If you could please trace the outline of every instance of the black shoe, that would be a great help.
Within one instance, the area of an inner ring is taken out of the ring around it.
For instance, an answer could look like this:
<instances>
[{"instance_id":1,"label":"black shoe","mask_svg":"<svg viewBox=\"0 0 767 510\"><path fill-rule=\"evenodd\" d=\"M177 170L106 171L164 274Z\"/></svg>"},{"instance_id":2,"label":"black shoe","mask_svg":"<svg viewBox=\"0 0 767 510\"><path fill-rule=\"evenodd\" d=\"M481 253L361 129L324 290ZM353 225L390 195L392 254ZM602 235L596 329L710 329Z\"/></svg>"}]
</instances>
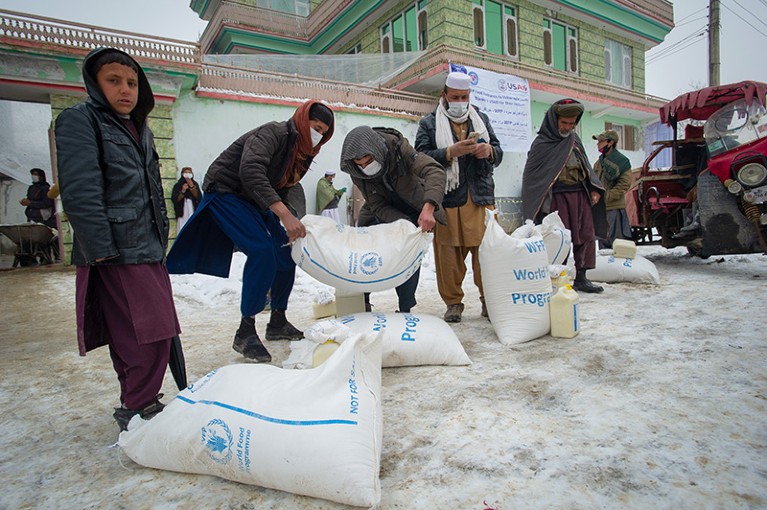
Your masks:
<instances>
[{"instance_id":1,"label":"black shoe","mask_svg":"<svg viewBox=\"0 0 767 510\"><path fill-rule=\"evenodd\" d=\"M303 332L294 327L291 323L286 321L280 328L267 323L266 338L268 341L289 340L301 340L303 337Z\"/></svg>"},{"instance_id":2,"label":"black shoe","mask_svg":"<svg viewBox=\"0 0 767 510\"><path fill-rule=\"evenodd\" d=\"M114 409L113 417L122 431L126 431L128 424L133 417L134 416L139 415L142 419L149 420L163 410L165 406L160 400L163 396L163 394L158 394L155 398L153 402L141 409L130 409L123 407Z\"/></svg>"},{"instance_id":3,"label":"black shoe","mask_svg":"<svg viewBox=\"0 0 767 510\"><path fill-rule=\"evenodd\" d=\"M294 327L286 318L284 310L272 310L270 321L267 325L266 334L267 341L288 340L301 340L303 337L303 332Z\"/></svg>"},{"instance_id":4,"label":"black shoe","mask_svg":"<svg viewBox=\"0 0 767 510\"><path fill-rule=\"evenodd\" d=\"M263 345L255 329L255 319L252 317L243 317L241 323L240 327L235 335L232 347L235 351L243 355L245 358L252 359L258 362L270 362L272 357Z\"/></svg>"},{"instance_id":5,"label":"black shoe","mask_svg":"<svg viewBox=\"0 0 767 510\"><path fill-rule=\"evenodd\" d=\"M595 284L589 280L586 276L586 269L576 269L576 277L573 283L573 288L578 291L586 293L600 293L604 291L603 287Z\"/></svg>"}]
</instances>

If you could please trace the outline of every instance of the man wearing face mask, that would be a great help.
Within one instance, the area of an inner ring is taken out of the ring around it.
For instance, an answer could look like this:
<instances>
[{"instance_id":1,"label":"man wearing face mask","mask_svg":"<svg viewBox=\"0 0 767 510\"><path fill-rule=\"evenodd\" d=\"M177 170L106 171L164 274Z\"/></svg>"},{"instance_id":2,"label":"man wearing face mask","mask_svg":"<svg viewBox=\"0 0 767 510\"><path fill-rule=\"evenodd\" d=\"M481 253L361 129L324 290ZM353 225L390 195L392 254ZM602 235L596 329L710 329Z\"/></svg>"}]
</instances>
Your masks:
<instances>
[{"instance_id":1,"label":"man wearing face mask","mask_svg":"<svg viewBox=\"0 0 767 510\"><path fill-rule=\"evenodd\" d=\"M438 105L434 112L421 119L416 138L415 149L433 158L446 168L447 178L443 203L447 219L447 225L436 225L434 241L434 250L438 290L447 307L443 320L449 322L461 322L464 308L462 283L466 273L465 261L467 254L471 253L474 282L479 290L483 318L488 316L484 298L478 252L484 232L485 210L494 208L494 190L493 169L501 163L503 152L487 116L470 104L470 78L466 73L452 72L448 76Z\"/></svg>"},{"instance_id":2,"label":"man wearing face mask","mask_svg":"<svg viewBox=\"0 0 767 510\"><path fill-rule=\"evenodd\" d=\"M606 239L599 241L600 248L612 248L614 239L632 239L631 227L627 216L625 195L631 184L631 164L628 158L619 151L616 146L619 140L617 131L607 130L600 134L591 137L597 141L597 147L600 153L598 160L594 165L594 169L605 188L605 205L607 213L608 230Z\"/></svg>"},{"instance_id":3,"label":"man wearing face mask","mask_svg":"<svg viewBox=\"0 0 767 510\"><path fill-rule=\"evenodd\" d=\"M174 206L174 210L177 220L177 232L180 232L199 204L202 196L199 185L194 179L194 175L191 167L183 167L181 177L174 186L171 194Z\"/></svg>"},{"instance_id":4,"label":"man wearing face mask","mask_svg":"<svg viewBox=\"0 0 767 510\"><path fill-rule=\"evenodd\" d=\"M604 203L604 188L589 162L583 145L575 130L584 112L583 104L573 99L567 98L556 102L547 111L536 138L531 145L523 173L522 192L524 220L530 219L539 224L545 215L557 211L563 223L571 232L576 275L573 286L576 290L589 293L599 293L603 291L602 287L594 284L586 278L586 271L595 267L596 259L596 237L604 238L606 234L606 221Z\"/></svg>"},{"instance_id":5,"label":"man wearing face mask","mask_svg":"<svg viewBox=\"0 0 767 510\"><path fill-rule=\"evenodd\" d=\"M441 207L446 178L444 168L430 157L416 152L398 131L388 128L360 126L350 131L343 143L340 168L351 176L353 182L363 194L366 202L360 212L359 227L405 219L417 225L424 231L430 232L438 222L445 224L445 215ZM399 312L408 313L416 304L415 294L419 279L420 269L404 283L396 288L398 298ZM366 309L370 311L369 294L365 294Z\"/></svg>"},{"instance_id":6,"label":"man wearing face mask","mask_svg":"<svg viewBox=\"0 0 767 510\"><path fill-rule=\"evenodd\" d=\"M233 249L236 245L248 258L243 269L241 304L241 323L234 336L233 349L247 358L260 362L271 362L271 356L260 340L255 328L255 316L265 308L268 293L270 297L271 316L266 328L266 340L299 340L304 335L287 320L286 311L295 276L295 264L291 257L289 243L306 235L305 228L298 217L305 209L305 197L299 182L322 147L333 135L334 116L332 110L322 103L310 100L299 107L288 121L267 123L246 133L232 143L209 167L203 182L204 197L197 211L176 240L168 256L167 266L170 273L179 274L201 273L228 278Z\"/></svg>"},{"instance_id":7,"label":"man wearing face mask","mask_svg":"<svg viewBox=\"0 0 767 510\"><path fill-rule=\"evenodd\" d=\"M55 229L57 225L53 213L54 201L47 196L50 186L46 180L45 172L41 169L37 168L30 169L32 184L28 187L27 196L19 201L20 204L26 207L25 212L26 217L30 222L41 223Z\"/></svg>"}]
</instances>

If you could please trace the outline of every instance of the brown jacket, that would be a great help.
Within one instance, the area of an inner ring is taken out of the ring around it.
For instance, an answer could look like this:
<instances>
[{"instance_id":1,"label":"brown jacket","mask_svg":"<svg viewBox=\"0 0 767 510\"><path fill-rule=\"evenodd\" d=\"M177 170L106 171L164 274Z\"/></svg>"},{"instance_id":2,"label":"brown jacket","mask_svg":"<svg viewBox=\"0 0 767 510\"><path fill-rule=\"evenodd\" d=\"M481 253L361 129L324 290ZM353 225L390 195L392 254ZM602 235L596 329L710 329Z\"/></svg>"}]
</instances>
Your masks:
<instances>
[{"instance_id":1,"label":"brown jacket","mask_svg":"<svg viewBox=\"0 0 767 510\"><path fill-rule=\"evenodd\" d=\"M385 140L388 154L385 173L374 178L366 177L354 164L347 161L342 161L342 170L350 174L353 182L361 191L366 201L361 212L359 224L363 226L377 222L388 223L401 219L407 219L415 223L425 202L430 202L435 205L434 218L438 222L446 225L446 217L442 205L446 181L445 169L436 161L425 154L417 152L401 134L395 130L386 128L374 128Z\"/></svg>"}]
</instances>

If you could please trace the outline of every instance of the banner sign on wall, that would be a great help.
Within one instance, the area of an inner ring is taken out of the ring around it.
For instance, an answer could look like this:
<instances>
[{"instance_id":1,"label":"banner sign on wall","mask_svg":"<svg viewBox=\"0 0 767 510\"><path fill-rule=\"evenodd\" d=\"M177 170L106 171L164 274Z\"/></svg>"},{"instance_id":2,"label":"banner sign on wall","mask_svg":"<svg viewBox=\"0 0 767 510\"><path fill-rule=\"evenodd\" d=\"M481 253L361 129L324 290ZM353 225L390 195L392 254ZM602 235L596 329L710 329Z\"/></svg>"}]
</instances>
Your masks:
<instances>
[{"instance_id":1,"label":"banner sign on wall","mask_svg":"<svg viewBox=\"0 0 767 510\"><path fill-rule=\"evenodd\" d=\"M471 79L471 95L470 102L488 116L494 131L504 151L527 153L532 142L532 130L530 103L530 92L527 80L512 75L495 73L491 71L450 63L450 72L463 72L469 75Z\"/></svg>"}]
</instances>

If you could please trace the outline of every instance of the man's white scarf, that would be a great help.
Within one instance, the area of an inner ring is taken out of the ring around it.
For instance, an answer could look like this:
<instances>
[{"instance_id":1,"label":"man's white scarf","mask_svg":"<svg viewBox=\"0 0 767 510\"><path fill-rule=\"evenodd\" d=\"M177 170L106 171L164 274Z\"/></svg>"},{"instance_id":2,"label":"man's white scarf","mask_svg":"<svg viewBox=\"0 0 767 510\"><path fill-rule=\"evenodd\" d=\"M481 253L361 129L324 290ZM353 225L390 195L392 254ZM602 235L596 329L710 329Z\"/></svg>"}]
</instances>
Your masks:
<instances>
[{"instance_id":1,"label":"man's white scarf","mask_svg":"<svg viewBox=\"0 0 767 510\"><path fill-rule=\"evenodd\" d=\"M450 121L460 124L464 123L467 119L471 119L471 123L474 131L480 133L480 137L489 143L489 136L486 126L474 107L470 104L467 112L463 115L459 117L450 116L445 107L444 98L440 98L439 104L436 111L436 144L438 148L446 148L454 143L453 132ZM450 167L446 168L447 174L446 193L452 191L458 187L460 180L459 166L458 157L453 157L451 162Z\"/></svg>"}]
</instances>

